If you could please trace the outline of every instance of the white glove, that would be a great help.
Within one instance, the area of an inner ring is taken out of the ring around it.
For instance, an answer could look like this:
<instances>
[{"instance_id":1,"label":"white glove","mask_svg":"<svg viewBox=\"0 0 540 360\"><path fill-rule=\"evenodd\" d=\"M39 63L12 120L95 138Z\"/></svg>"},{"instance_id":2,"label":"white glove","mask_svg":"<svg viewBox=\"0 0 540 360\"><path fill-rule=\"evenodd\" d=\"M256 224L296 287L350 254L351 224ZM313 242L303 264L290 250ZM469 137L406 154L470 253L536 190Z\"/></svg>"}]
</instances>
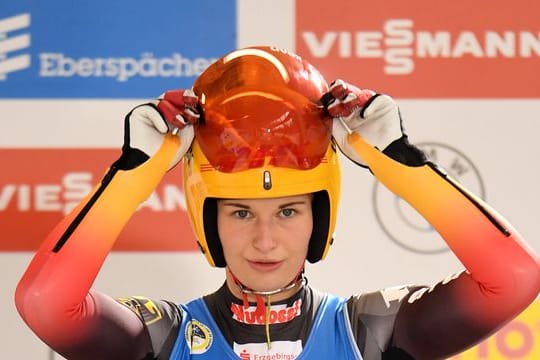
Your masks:
<instances>
[{"instance_id":1,"label":"white glove","mask_svg":"<svg viewBox=\"0 0 540 360\"><path fill-rule=\"evenodd\" d=\"M135 107L125 118L125 129L123 151L122 155L115 165L119 168L125 170L132 169L143 163L155 154L161 146L164 137L169 131L180 138L181 144L168 169L175 166L182 158L191 145L194 137L194 130L192 125L196 123L200 116L197 110L198 98L192 90L172 90L164 93L157 100Z\"/></svg>"},{"instance_id":2,"label":"white glove","mask_svg":"<svg viewBox=\"0 0 540 360\"><path fill-rule=\"evenodd\" d=\"M404 137L399 110L398 106L390 96L376 93L371 90L358 88L339 79L332 82L328 93L323 96L323 102L328 112L333 118L333 125L332 134L340 150L348 157L359 165L368 167L360 156L349 144L347 138L350 132L357 132L366 142L383 151L394 141Z\"/></svg>"}]
</instances>

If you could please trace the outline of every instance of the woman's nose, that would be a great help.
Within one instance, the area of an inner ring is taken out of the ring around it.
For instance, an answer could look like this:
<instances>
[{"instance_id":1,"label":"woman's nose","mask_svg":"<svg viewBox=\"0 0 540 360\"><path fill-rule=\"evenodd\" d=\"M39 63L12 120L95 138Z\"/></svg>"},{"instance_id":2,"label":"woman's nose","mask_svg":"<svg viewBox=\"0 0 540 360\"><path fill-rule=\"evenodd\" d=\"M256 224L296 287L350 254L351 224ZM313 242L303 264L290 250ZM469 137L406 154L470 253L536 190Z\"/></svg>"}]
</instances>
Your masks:
<instances>
[{"instance_id":1,"label":"woman's nose","mask_svg":"<svg viewBox=\"0 0 540 360\"><path fill-rule=\"evenodd\" d=\"M276 242L275 235L273 229L273 225L270 221L266 221L260 220L255 224L256 228L254 234L253 242L253 246L257 249L262 252L267 252L275 248L277 243Z\"/></svg>"}]
</instances>

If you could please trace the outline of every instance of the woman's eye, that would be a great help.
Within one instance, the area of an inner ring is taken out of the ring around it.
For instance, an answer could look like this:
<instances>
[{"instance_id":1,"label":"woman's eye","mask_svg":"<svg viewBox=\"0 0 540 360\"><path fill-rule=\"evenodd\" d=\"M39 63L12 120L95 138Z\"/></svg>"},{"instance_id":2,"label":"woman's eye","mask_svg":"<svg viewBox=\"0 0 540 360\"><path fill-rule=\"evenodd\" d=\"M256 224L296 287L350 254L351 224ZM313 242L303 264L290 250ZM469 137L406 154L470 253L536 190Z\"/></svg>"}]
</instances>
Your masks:
<instances>
[{"instance_id":1,"label":"woman's eye","mask_svg":"<svg viewBox=\"0 0 540 360\"><path fill-rule=\"evenodd\" d=\"M286 208L281 210L281 215L285 217L289 217L293 216L296 212L294 209Z\"/></svg>"},{"instance_id":2,"label":"woman's eye","mask_svg":"<svg viewBox=\"0 0 540 360\"><path fill-rule=\"evenodd\" d=\"M246 210L236 210L238 211L234 211L236 212L234 213L236 217L241 218L247 218L249 216L249 212Z\"/></svg>"}]
</instances>

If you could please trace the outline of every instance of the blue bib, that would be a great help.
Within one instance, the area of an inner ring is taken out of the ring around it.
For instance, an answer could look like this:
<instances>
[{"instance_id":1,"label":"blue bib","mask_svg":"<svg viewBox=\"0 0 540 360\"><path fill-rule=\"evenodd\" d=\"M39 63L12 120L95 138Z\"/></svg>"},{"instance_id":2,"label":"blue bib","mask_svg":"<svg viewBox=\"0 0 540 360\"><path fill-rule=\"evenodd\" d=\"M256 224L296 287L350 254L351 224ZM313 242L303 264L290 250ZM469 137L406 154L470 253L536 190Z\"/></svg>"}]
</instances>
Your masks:
<instances>
[{"instance_id":1,"label":"blue bib","mask_svg":"<svg viewBox=\"0 0 540 360\"><path fill-rule=\"evenodd\" d=\"M177 339L170 357L171 360L197 359L204 360L222 360L231 359L254 360L247 352L240 357L235 353L222 334L202 298L199 298L181 306L182 312L182 322ZM345 299L330 295L325 295L320 304L310 334L303 350L294 360L325 360L329 359L362 360L362 357L353 338L349 322L345 312ZM283 355L283 359L276 359L281 356L268 356L268 359L283 360L293 360ZM265 359L265 355L259 355L257 359Z\"/></svg>"}]
</instances>

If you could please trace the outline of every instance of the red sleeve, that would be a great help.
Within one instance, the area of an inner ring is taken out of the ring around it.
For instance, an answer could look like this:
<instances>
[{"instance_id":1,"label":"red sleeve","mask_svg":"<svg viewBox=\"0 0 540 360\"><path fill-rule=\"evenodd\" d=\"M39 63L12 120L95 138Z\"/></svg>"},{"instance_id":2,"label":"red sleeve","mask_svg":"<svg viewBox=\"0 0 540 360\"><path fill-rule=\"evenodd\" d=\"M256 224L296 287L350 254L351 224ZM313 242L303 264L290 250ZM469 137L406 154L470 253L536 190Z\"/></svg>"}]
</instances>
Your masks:
<instances>
[{"instance_id":1,"label":"red sleeve","mask_svg":"<svg viewBox=\"0 0 540 360\"><path fill-rule=\"evenodd\" d=\"M146 199L157 185L167 169L178 146L178 138L169 135L156 155L135 169L124 171L111 167L99 186L57 225L41 245L17 286L15 297L16 307L27 325L46 343L56 351L70 359L100 359L143 358L151 347L150 341L140 318L131 310L105 295L90 289L104 261L120 232L142 201Z\"/></svg>"},{"instance_id":2,"label":"red sleeve","mask_svg":"<svg viewBox=\"0 0 540 360\"><path fill-rule=\"evenodd\" d=\"M396 319L393 344L409 353L416 359L431 359L447 357L474 345L497 330L524 310L537 296L540 290L540 261L538 256L524 241L520 235L502 216L441 171L431 164L415 167L406 166L389 158L363 141L360 136L353 134L351 140L355 148L367 162L374 175L392 191L413 206L438 232L467 270L456 278L449 278L433 287L416 292L401 307Z\"/></svg>"}]
</instances>

